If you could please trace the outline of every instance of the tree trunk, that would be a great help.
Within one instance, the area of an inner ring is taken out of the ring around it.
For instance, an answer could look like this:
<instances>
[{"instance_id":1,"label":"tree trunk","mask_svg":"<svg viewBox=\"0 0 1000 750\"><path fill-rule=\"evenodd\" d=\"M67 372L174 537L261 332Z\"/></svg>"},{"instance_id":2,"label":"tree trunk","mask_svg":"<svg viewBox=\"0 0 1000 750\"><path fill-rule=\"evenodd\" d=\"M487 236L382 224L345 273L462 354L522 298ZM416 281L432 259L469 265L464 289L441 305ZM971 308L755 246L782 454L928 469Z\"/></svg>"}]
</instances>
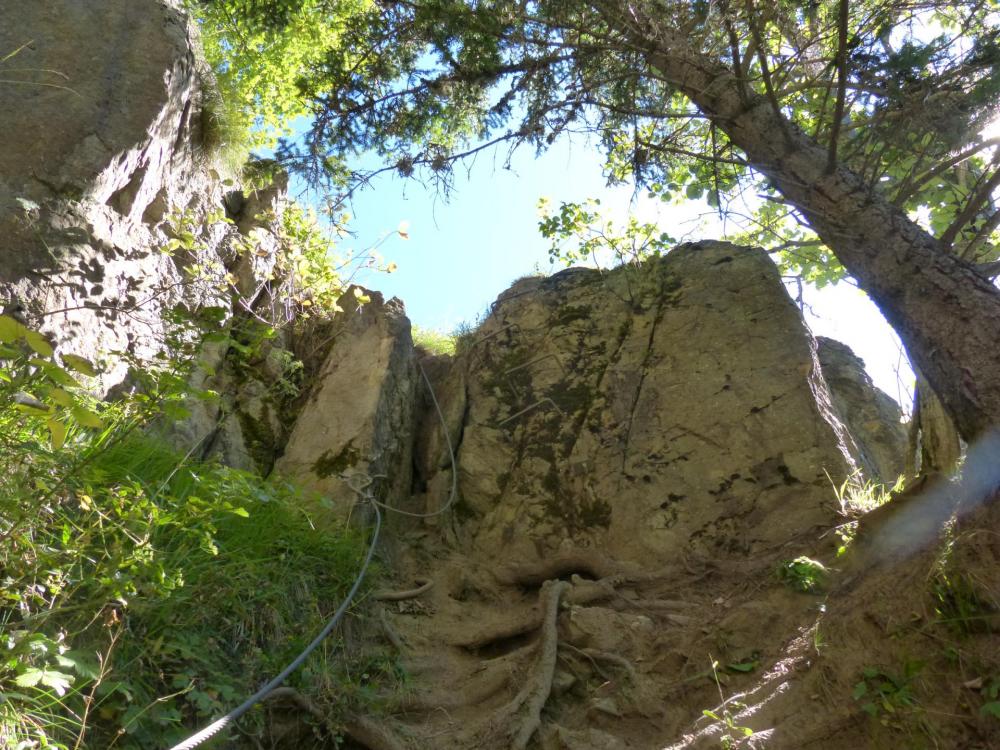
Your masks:
<instances>
[{"instance_id":1,"label":"tree trunk","mask_svg":"<svg viewBox=\"0 0 1000 750\"><path fill-rule=\"evenodd\" d=\"M911 478L918 473L922 475L937 474L946 475L954 469L961 455L961 442L956 428L928 382L919 371L915 371L916 380L914 394L913 412L910 427L911 438L907 460L907 476Z\"/></svg>"},{"instance_id":2,"label":"tree trunk","mask_svg":"<svg viewBox=\"0 0 1000 750\"><path fill-rule=\"evenodd\" d=\"M952 255L944 246L844 167L827 170L828 152L795 126L760 95L742 97L736 76L713 57L693 48L686 36L647 12L649 4L641 0L598 0L602 11L627 36L629 43L640 49L660 76L681 91L741 149L755 169L768 177L783 196L807 218L811 226L884 313L967 442L1000 422L1000 291L970 264Z\"/></svg>"}]
</instances>

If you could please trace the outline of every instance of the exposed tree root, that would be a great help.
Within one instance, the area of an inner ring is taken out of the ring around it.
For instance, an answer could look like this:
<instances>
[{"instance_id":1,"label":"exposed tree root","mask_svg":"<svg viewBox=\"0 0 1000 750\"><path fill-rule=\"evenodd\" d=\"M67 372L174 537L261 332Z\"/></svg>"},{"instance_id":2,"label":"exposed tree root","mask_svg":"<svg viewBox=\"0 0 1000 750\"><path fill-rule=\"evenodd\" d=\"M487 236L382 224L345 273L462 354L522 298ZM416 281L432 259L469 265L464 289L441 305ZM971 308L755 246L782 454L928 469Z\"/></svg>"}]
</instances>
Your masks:
<instances>
[{"instance_id":1,"label":"exposed tree root","mask_svg":"<svg viewBox=\"0 0 1000 750\"><path fill-rule=\"evenodd\" d=\"M427 711L443 709L456 709L485 702L507 687L511 677L510 667L505 664L486 671L476 679L458 684L449 685L439 693L408 696L401 699L395 704L398 709L404 711ZM529 651L535 646L529 646L521 651Z\"/></svg>"},{"instance_id":2,"label":"exposed tree root","mask_svg":"<svg viewBox=\"0 0 1000 750\"><path fill-rule=\"evenodd\" d=\"M293 688L285 686L281 686L271 691L265 698L268 702L277 701L287 701L303 712L307 713L322 724L326 724L327 718L325 714L307 697L303 695L297 690Z\"/></svg>"},{"instance_id":3,"label":"exposed tree root","mask_svg":"<svg viewBox=\"0 0 1000 750\"><path fill-rule=\"evenodd\" d=\"M408 746L401 741L387 728L364 716L352 716L343 728L350 737L370 750L408 750Z\"/></svg>"},{"instance_id":4,"label":"exposed tree root","mask_svg":"<svg viewBox=\"0 0 1000 750\"><path fill-rule=\"evenodd\" d=\"M422 583L416 588L397 592L389 591L383 591L377 592L373 595L373 599L377 601L401 601L416 598L430 590L434 585L434 580L427 580Z\"/></svg>"},{"instance_id":5,"label":"exposed tree root","mask_svg":"<svg viewBox=\"0 0 1000 750\"><path fill-rule=\"evenodd\" d=\"M516 729L510 732L512 750L524 750L533 735L541 725L541 712L550 694L555 670L558 647L557 620L561 595L570 587L565 581L548 581L543 586L544 613L541 628L540 647L533 674L515 698L498 712L498 721L504 726L510 727L517 724ZM516 718L518 714L522 717L519 724Z\"/></svg>"},{"instance_id":6,"label":"exposed tree root","mask_svg":"<svg viewBox=\"0 0 1000 750\"><path fill-rule=\"evenodd\" d=\"M591 648L580 648L570 644L560 644L567 646L573 651L585 657L590 661L601 676L607 679L607 675L598 667L596 662L601 661L618 667L627 672L630 678L634 680L636 672L634 667L630 661L624 657L597 649Z\"/></svg>"},{"instance_id":7,"label":"exposed tree root","mask_svg":"<svg viewBox=\"0 0 1000 750\"><path fill-rule=\"evenodd\" d=\"M503 621L493 621L475 630L463 632L449 639L449 644L470 650L484 647L500 641L533 632L542 626L543 613L536 607L523 614L512 616ZM613 597L618 595L613 586L614 577L598 581L592 581L573 576L573 585L566 583L564 598L569 603L582 606Z\"/></svg>"},{"instance_id":8,"label":"exposed tree root","mask_svg":"<svg viewBox=\"0 0 1000 750\"><path fill-rule=\"evenodd\" d=\"M574 552L531 563L520 565L510 565L496 573L499 583L523 586L538 586L549 580L563 578L572 574L585 574L592 579L600 579L624 572L623 566L599 554L590 552Z\"/></svg>"},{"instance_id":9,"label":"exposed tree root","mask_svg":"<svg viewBox=\"0 0 1000 750\"><path fill-rule=\"evenodd\" d=\"M525 615L499 622L492 622L475 631L463 633L449 640L449 644L467 649L478 649L496 642L532 632L540 626L542 618L538 611L531 611Z\"/></svg>"},{"instance_id":10,"label":"exposed tree root","mask_svg":"<svg viewBox=\"0 0 1000 750\"><path fill-rule=\"evenodd\" d=\"M379 619L386 637L396 650L400 652L404 651L406 646L401 637L387 618L385 609L379 606Z\"/></svg>"}]
</instances>

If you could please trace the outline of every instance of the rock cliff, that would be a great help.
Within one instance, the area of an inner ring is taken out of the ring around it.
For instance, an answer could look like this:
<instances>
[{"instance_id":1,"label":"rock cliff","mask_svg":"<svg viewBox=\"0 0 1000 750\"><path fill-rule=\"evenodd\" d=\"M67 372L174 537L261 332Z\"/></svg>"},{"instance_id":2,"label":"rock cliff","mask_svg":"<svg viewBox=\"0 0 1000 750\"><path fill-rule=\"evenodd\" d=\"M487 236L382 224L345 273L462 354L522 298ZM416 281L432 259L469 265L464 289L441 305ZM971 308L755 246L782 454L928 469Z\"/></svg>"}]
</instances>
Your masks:
<instances>
[{"instance_id":1,"label":"rock cliff","mask_svg":"<svg viewBox=\"0 0 1000 750\"><path fill-rule=\"evenodd\" d=\"M157 0L59 1L24 4L19 24L0 27L0 54L16 50L20 66L50 74L17 88L0 84L0 121L8 139L0 154L0 230L6 259L0 270L5 310L41 328L61 350L108 363L99 391L127 384L128 363L168 354L171 313L211 310L219 330L199 347L193 385L219 396L188 403L189 415L164 428L183 447L265 475L297 482L325 499L307 511L315 519L347 517L370 494L390 521L380 552L398 591L379 591L353 626L384 640L410 678L409 690L385 696L386 715L351 736L369 750L406 747L569 750L718 746L728 724L704 714L725 693L762 708L747 747L848 747L868 736L847 724L858 711L813 711L801 725L791 719L831 681L844 682L879 642L864 613L895 617L887 590L867 580L832 606L839 659L814 670L820 600L787 584L795 561L832 560L850 525L832 490L850 476L892 482L902 469L905 439L898 406L871 385L861 362L842 343L812 338L766 252L722 242L688 243L657 259L608 272L580 269L520 280L497 298L483 324L460 339L456 357L434 357L414 347L402 303L371 292L369 303L256 342L253 322L288 323L279 290L283 184L256 193L221 174L210 158L204 85L190 25L174 4ZM996 557L971 536L955 547L978 561Z\"/></svg>"}]
</instances>

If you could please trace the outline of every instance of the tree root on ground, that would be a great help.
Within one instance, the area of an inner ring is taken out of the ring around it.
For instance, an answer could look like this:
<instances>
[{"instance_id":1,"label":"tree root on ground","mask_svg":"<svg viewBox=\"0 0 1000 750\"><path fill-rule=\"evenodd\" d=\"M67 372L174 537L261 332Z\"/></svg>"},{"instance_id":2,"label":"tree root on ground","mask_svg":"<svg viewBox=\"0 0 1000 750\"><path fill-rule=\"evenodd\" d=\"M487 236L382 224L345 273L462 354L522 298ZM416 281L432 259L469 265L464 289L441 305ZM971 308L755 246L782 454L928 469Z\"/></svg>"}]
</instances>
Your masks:
<instances>
[{"instance_id":1,"label":"tree root on ground","mask_svg":"<svg viewBox=\"0 0 1000 750\"><path fill-rule=\"evenodd\" d=\"M621 564L613 561L599 554L588 552L575 552L555 556L545 560L524 564L508 566L495 574L499 583L530 587L538 586L549 580L563 578L567 575L585 573L589 578L598 579L607 578L613 575L626 572Z\"/></svg>"},{"instance_id":2,"label":"tree root on ground","mask_svg":"<svg viewBox=\"0 0 1000 750\"><path fill-rule=\"evenodd\" d=\"M404 642L396 629L389 621L384 607L378 607L378 615L381 626L386 637L397 651L402 652L405 650L406 646Z\"/></svg>"},{"instance_id":3,"label":"tree root on ground","mask_svg":"<svg viewBox=\"0 0 1000 750\"><path fill-rule=\"evenodd\" d=\"M408 746L401 741L389 729L366 717L354 715L345 723L344 730L353 740L361 744L369 750L408 750Z\"/></svg>"},{"instance_id":4,"label":"tree root on ground","mask_svg":"<svg viewBox=\"0 0 1000 750\"><path fill-rule=\"evenodd\" d=\"M428 580L422 582L418 581L418 587L412 589L401 591L383 591L377 592L373 595L373 599L377 601L401 601L416 598L430 590L434 585L434 580Z\"/></svg>"},{"instance_id":5,"label":"tree root on ground","mask_svg":"<svg viewBox=\"0 0 1000 750\"><path fill-rule=\"evenodd\" d=\"M464 632L450 639L448 644L470 650L482 648L503 640L531 633L541 627L544 614L536 607L524 614L511 617L504 621L490 623L476 630ZM584 606L618 595L613 586L615 581L614 577L597 581L591 581L574 576L572 585L565 583L563 599L573 605Z\"/></svg>"},{"instance_id":6,"label":"tree root on ground","mask_svg":"<svg viewBox=\"0 0 1000 750\"><path fill-rule=\"evenodd\" d=\"M491 722L495 725L502 727L510 739L509 747L513 750L525 750L529 741L541 724L541 712L551 692L558 649L557 621L561 596L571 586L563 581L547 581L542 587L541 597L544 603L544 612L542 620L538 654L533 673L515 698L499 710Z\"/></svg>"},{"instance_id":7,"label":"tree root on ground","mask_svg":"<svg viewBox=\"0 0 1000 750\"><path fill-rule=\"evenodd\" d=\"M597 664L598 660L613 665L627 672L630 679L634 680L636 675L635 668L629 660L619 655L592 648L581 648L569 643L561 644L567 647L572 651L585 657L592 663L595 669L602 678L607 679L609 678Z\"/></svg>"},{"instance_id":8,"label":"tree root on ground","mask_svg":"<svg viewBox=\"0 0 1000 750\"><path fill-rule=\"evenodd\" d=\"M448 686L439 694L409 695L401 698L394 703L395 708L402 711L429 711L442 709L456 709L485 702L507 687L511 679L511 667L506 662L513 661L536 648L534 643L495 661L505 663L486 666L477 677L465 680L457 680Z\"/></svg>"}]
</instances>

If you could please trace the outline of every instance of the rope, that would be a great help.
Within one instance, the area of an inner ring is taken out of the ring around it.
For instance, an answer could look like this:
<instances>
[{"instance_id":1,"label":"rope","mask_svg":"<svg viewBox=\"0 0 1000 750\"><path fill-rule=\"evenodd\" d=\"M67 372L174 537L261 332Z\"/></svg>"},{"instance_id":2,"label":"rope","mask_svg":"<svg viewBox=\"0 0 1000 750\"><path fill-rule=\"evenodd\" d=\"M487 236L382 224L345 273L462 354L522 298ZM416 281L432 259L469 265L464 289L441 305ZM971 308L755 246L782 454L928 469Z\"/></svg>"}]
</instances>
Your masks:
<instances>
[{"instance_id":1,"label":"rope","mask_svg":"<svg viewBox=\"0 0 1000 750\"><path fill-rule=\"evenodd\" d=\"M242 716L252 707L281 685L289 675L295 671L329 634L343 617L360 587L372 559L379 535L382 521L381 513L376 505L375 511L376 516L375 528L361 569L345 599L323 629L303 651L276 676L240 705L222 717L184 741L172 747L171 750L192 750L211 738ZM362 494L363 499L372 500L370 494Z\"/></svg>"},{"instance_id":2,"label":"rope","mask_svg":"<svg viewBox=\"0 0 1000 750\"><path fill-rule=\"evenodd\" d=\"M448 449L452 473L451 491L448 501L438 510L428 513L416 513L392 507L376 500L369 488L373 481L372 477L360 475L363 480L367 480L363 485L357 486L351 481L352 477L344 477L345 481L362 500L372 503L375 508L376 518L374 533L362 567L346 598L323 629L299 655L275 677L235 709L169 750L192 750L211 738L242 716L251 708L280 686L289 675L294 672L329 634L347 611L362 582L371 561L380 532L382 520L381 508L402 515L419 518L429 518L445 512L455 501L457 494L457 463L447 423L431 383L422 365L417 360L417 366L427 386L440 421Z\"/></svg>"},{"instance_id":3,"label":"rope","mask_svg":"<svg viewBox=\"0 0 1000 750\"><path fill-rule=\"evenodd\" d=\"M418 513L392 507L371 497L368 498L376 507L380 507L388 511L413 518L429 518L444 513L455 501L457 494L457 462L447 423L431 383L424 369L418 360L417 365L429 391L433 403L439 418L447 445L449 453L452 477L451 478L451 489L449 499L442 507L435 511L427 513ZM348 480L344 480L357 492L358 491Z\"/></svg>"}]
</instances>

